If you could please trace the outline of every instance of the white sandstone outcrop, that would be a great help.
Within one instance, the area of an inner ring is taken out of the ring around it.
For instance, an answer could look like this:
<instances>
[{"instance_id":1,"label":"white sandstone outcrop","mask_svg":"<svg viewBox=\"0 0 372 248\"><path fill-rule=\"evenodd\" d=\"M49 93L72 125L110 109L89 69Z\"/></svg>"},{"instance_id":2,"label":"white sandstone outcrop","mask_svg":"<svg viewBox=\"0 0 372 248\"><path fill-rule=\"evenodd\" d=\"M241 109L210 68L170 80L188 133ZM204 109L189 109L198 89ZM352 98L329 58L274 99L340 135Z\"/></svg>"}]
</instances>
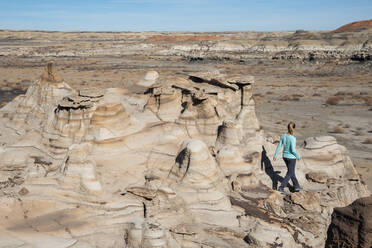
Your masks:
<instances>
[{"instance_id":1,"label":"white sandstone outcrop","mask_svg":"<svg viewBox=\"0 0 372 248\"><path fill-rule=\"evenodd\" d=\"M57 75L54 64L48 64L46 71L29 89L25 96L20 96L0 110L2 118L1 137L4 144L0 150L0 240L9 247L204 247L323 247L333 208L346 206L358 198L370 195L362 182L344 148L332 136L309 138L299 151L304 160L298 162L297 176L304 190L284 197L274 190L285 172L284 163L280 160L272 163L269 158L273 155L275 144L268 141L259 126L252 97L253 76L226 76L217 71L194 73L186 77L160 78L157 72L149 72L140 86L145 88L143 95L131 94L130 89L95 89L75 91Z\"/></svg>"}]
</instances>

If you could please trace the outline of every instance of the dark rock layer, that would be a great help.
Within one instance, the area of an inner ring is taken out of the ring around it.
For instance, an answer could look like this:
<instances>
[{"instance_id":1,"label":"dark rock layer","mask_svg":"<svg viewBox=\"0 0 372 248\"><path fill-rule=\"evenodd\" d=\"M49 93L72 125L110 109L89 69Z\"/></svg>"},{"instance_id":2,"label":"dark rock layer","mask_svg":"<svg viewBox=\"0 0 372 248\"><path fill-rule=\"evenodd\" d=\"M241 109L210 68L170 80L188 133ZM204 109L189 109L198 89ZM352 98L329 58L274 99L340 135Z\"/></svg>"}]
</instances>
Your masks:
<instances>
[{"instance_id":1,"label":"dark rock layer","mask_svg":"<svg viewBox=\"0 0 372 248\"><path fill-rule=\"evenodd\" d=\"M368 196L370 197L361 198L355 201L350 205L346 207L340 208L335 208L335 209L332 215L332 221L329 227L328 231L328 235L326 245L327 248L340 247L349 247L368 248L372 247L372 196Z\"/></svg>"}]
</instances>

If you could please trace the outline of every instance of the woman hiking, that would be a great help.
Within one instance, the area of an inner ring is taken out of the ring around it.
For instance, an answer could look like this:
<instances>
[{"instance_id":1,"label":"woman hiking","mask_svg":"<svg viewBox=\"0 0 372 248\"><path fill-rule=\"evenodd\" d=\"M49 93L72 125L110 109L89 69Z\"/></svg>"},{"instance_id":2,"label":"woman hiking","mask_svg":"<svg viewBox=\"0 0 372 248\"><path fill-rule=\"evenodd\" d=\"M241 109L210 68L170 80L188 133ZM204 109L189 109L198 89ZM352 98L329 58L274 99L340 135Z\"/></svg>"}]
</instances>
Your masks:
<instances>
[{"instance_id":1,"label":"woman hiking","mask_svg":"<svg viewBox=\"0 0 372 248\"><path fill-rule=\"evenodd\" d=\"M295 192L302 190L300 186L296 177L295 172L296 159L300 160L300 155L296 151L296 138L292 135L294 134L295 124L294 122L290 122L287 127L289 131L285 134L282 134L280 141L276 149L273 159L275 161L280 150L283 144L284 147L283 152L283 159L287 167L287 172L278 190L280 193L285 194L284 188L286 187L290 179L292 180Z\"/></svg>"}]
</instances>

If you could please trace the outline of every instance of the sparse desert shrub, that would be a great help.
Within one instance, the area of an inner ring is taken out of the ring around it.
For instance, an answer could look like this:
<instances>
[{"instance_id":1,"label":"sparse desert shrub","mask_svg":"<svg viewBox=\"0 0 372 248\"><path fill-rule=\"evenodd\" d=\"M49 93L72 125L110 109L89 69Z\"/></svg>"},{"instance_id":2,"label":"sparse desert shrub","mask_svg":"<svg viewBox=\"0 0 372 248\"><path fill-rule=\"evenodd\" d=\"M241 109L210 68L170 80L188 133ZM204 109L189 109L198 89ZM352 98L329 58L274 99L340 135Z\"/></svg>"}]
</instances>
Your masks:
<instances>
[{"instance_id":1,"label":"sparse desert shrub","mask_svg":"<svg viewBox=\"0 0 372 248\"><path fill-rule=\"evenodd\" d=\"M290 100L290 96L286 95L282 97L278 100L282 101L286 101Z\"/></svg>"},{"instance_id":2,"label":"sparse desert shrub","mask_svg":"<svg viewBox=\"0 0 372 248\"><path fill-rule=\"evenodd\" d=\"M304 94L293 94L292 97L297 98L304 97Z\"/></svg>"},{"instance_id":3,"label":"sparse desert shrub","mask_svg":"<svg viewBox=\"0 0 372 248\"><path fill-rule=\"evenodd\" d=\"M366 105L368 106L372 106L372 97L368 96L363 96L363 99Z\"/></svg>"},{"instance_id":4,"label":"sparse desert shrub","mask_svg":"<svg viewBox=\"0 0 372 248\"><path fill-rule=\"evenodd\" d=\"M368 95L368 92L364 91L359 93L361 95Z\"/></svg>"},{"instance_id":5,"label":"sparse desert shrub","mask_svg":"<svg viewBox=\"0 0 372 248\"><path fill-rule=\"evenodd\" d=\"M359 130L356 130L354 133L355 136L361 136L362 134L363 133Z\"/></svg>"},{"instance_id":6,"label":"sparse desert shrub","mask_svg":"<svg viewBox=\"0 0 372 248\"><path fill-rule=\"evenodd\" d=\"M268 91L264 94L269 95L271 95L275 93L271 91Z\"/></svg>"},{"instance_id":7,"label":"sparse desert shrub","mask_svg":"<svg viewBox=\"0 0 372 248\"><path fill-rule=\"evenodd\" d=\"M347 93L344 91L339 91L333 96L345 96Z\"/></svg>"},{"instance_id":8,"label":"sparse desert shrub","mask_svg":"<svg viewBox=\"0 0 372 248\"><path fill-rule=\"evenodd\" d=\"M342 128L338 126L336 126L332 129L331 133L340 134L345 132L346 131Z\"/></svg>"},{"instance_id":9,"label":"sparse desert shrub","mask_svg":"<svg viewBox=\"0 0 372 248\"><path fill-rule=\"evenodd\" d=\"M298 101L301 99L298 97L299 96L295 94L291 96L287 95L284 96L278 99L281 101Z\"/></svg>"},{"instance_id":10,"label":"sparse desert shrub","mask_svg":"<svg viewBox=\"0 0 372 248\"><path fill-rule=\"evenodd\" d=\"M30 80L24 79L19 82L22 84L29 84L30 82Z\"/></svg>"},{"instance_id":11,"label":"sparse desert shrub","mask_svg":"<svg viewBox=\"0 0 372 248\"><path fill-rule=\"evenodd\" d=\"M320 96L322 95L318 93L315 93L312 95L313 97Z\"/></svg>"},{"instance_id":12,"label":"sparse desert shrub","mask_svg":"<svg viewBox=\"0 0 372 248\"><path fill-rule=\"evenodd\" d=\"M340 98L336 96L332 96L330 97L326 100L326 104L331 105L338 105L340 102Z\"/></svg>"},{"instance_id":13,"label":"sparse desert shrub","mask_svg":"<svg viewBox=\"0 0 372 248\"><path fill-rule=\"evenodd\" d=\"M372 138L367 138L361 143L366 144L372 144Z\"/></svg>"}]
</instances>

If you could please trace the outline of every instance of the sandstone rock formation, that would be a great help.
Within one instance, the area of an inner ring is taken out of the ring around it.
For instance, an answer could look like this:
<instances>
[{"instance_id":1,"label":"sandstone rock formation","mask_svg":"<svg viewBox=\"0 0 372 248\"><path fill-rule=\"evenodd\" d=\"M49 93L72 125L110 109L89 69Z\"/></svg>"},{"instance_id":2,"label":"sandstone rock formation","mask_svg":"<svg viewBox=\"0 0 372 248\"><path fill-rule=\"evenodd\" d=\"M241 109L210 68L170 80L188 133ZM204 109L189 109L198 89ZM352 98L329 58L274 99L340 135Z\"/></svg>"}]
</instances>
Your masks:
<instances>
[{"instance_id":1,"label":"sandstone rock formation","mask_svg":"<svg viewBox=\"0 0 372 248\"><path fill-rule=\"evenodd\" d=\"M0 132L3 145L0 150L0 238L7 247L239 247L324 247L333 208L346 206L369 193L357 174L345 148L337 143L333 136L309 138L299 151L304 159L298 163L298 179L305 190L282 197L275 189L285 172L285 164L279 160L272 164L271 159L276 145L261 131L255 112L255 105L252 97L253 77L248 76L224 75L217 71L190 74L186 77L160 78L156 72L149 72L138 85L146 89L141 93L116 88L106 89L73 90L57 75L53 64L48 64L46 71L29 89L25 96L20 96L0 110Z\"/></svg>"},{"instance_id":2,"label":"sandstone rock formation","mask_svg":"<svg viewBox=\"0 0 372 248\"><path fill-rule=\"evenodd\" d=\"M19 124L20 128L24 127L25 124L37 125L41 125L40 121L45 121L48 115L63 97L73 92L73 89L67 84L63 80L57 73L54 62L48 63L44 72L41 76L39 80L29 87L25 95L18 96L9 107L15 103L17 106L16 111L13 111L10 118L14 124Z\"/></svg>"}]
</instances>

